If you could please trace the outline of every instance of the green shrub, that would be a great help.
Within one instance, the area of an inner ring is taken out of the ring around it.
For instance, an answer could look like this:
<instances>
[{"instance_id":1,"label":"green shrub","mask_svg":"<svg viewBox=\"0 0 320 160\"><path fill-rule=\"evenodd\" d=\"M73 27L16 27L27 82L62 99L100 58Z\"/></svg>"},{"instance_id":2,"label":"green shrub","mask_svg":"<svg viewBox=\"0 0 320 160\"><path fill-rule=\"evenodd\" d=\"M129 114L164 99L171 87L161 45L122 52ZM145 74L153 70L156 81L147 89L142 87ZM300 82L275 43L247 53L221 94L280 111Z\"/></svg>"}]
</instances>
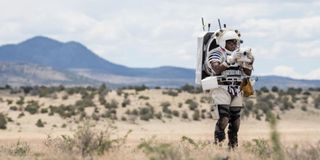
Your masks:
<instances>
[{"instance_id":1,"label":"green shrub","mask_svg":"<svg viewBox=\"0 0 320 160\"><path fill-rule=\"evenodd\" d=\"M316 109L320 109L320 95L318 95L314 100L314 106Z\"/></svg>"},{"instance_id":2,"label":"green shrub","mask_svg":"<svg viewBox=\"0 0 320 160\"><path fill-rule=\"evenodd\" d=\"M182 116L183 119L188 119L188 113L185 111L183 111Z\"/></svg>"},{"instance_id":3,"label":"green shrub","mask_svg":"<svg viewBox=\"0 0 320 160\"><path fill-rule=\"evenodd\" d=\"M22 106L24 103L24 97L20 96L20 98L16 103L17 105Z\"/></svg>"},{"instance_id":4,"label":"green shrub","mask_svg":"<svg viewBox=\"0 0 320 160\"><path fill-rule=\"evenodd\" d=\"M8 109L15 111L19 110L18 109L16 106L12 106Z\"/></svg>"},{"instance_id":5,"label":"green shrub","mask_svg":"<svg viewBox=\"0 0 320 160\"><path fill-rule=\"evenodd\" d=\"M155 142L152 140L143 140L143 142L138 145L138 149L143 150L144 153L148 156L150 160L182 160L184 156L179 152L178 148L174 147L172 144L164 143L159 143Z\"/></svg>"},{"instance_id":6,"label":"green shrub","mask_svg":"<svg viewBox=\"0 0 320 160\"><path fill-rule=\"evenodd\" d=\"M48 113L48 108L42 108L40 112L43 113Z\"/></svg>"},{"instance_id":7,"label":"green shrub","mask_svg":"<svg viewBox=\"0 0 320 160\"><path fill-rule=\"evenodd\" d=\"M37 123L36 121L36 126L39 127L44 127L44 124L41 119L38 119Z\"/></svg>"},{"instance_id":8,"label":"green shrub","mask_svg":"<svg viewBox=\"0 0 320 160\"><path fill-rule=\"evenodd\" d=\"M270 90L266 87L263 87L259 90L265 93L268 93L269 91Z\"/></svg>"},{"instance_id":9,"label":"green shrub","mask_svg":"<svg viewBox=\"0 0 320 160\"><path fill-rule=\"evenodd\" d=\"M151 99L147 96L144 96L142 95L137 98L139 99L146 100Z\"/></svg>"},{"instance_id":10,"label":"green shrub","mask_svg":"<svg viewBox=\"0 0 320 160\"><path fill-rule=\"evenodd\" d=\"M125 98L121 105L123 106L121 107L126 107L126 106L131 104L131 103L130 99L127 99Z\"/></svg>"},{"instance_id":11,"label":"green shrub","mask_svg":"<svg viewBox=\"0 0 320 160\"><path fill-rule=\"evenodd\" d=\"M107 102L104 95L99 95L99 101L101 105L105 105Z\"/></svg>"},{"instance_id":12,"label":"green shrub","mask_svg":"<svg viewBox=\"0 0 320 160\"><path fill-rule=\"evenodd\" d=\"M131 131L130 129L123 137L112 138L116 128L112 125L108 125L106 129L102 131L97 130L92 127L92 125L87 122L77 130L73 136L62 135L61 137L53 138L49 136L48 137L45 142L45 145L50 148L52 147L57 148L60 152L67 153L80 154L82 157L82 159L94 159L93 156L96 155L102 155L106 152L117 149L121 148L126 142L128 135Z\"/></svg>"},{"instance_id":13,"label":"green shrub","mask_svg":"<svg viewBox=\"0 0 320 160\"><path fill-rule=\"evenodd\" d=\"M194 110L194 112L192 116L193 120L198 121L200 120L200 115L199 110Z\"/></svg>"},{"instance_id":14,"label":"green shrub","mask_svg":"<svg viewBox=\"0 0 320 160\"><path fill-rule=\"evenodd\" d=\"M247 142L243 144L244 148L247 152L251 152L252 153L261 159L270 159L273 152L270 145L267 140L261 139L253 139L253 143L251 142Z\"/></svg>"},{"instance_id":15,"label":"green shrub","mask_svg":"<svg viewBox=\"0 0 320 160\"><path fill-rule=\"evenodd\" d=\"M274 86L273 86L271 90L273 92L278 92L279 91L278 87Z\"/></svg>"},{"instance_id":16,"label":"green shrub","mask_svg":"<svg viewBox=\"0 0 320 160\"><path fill-rule=\"evenodd\" d=\"M6 128L7 122L7 118L6 120L7 117L2 113L0 113L0 129L6 129L7 127Z\"/></svg>"},{"instance_id":17,"label":"green shrub","mask_svg":"<svg viewBox=\"0 0 320 160\"><path fill-rule=\"evenodd\" d=\"M25 111L29 112L30 114L34 114L38 112L38 109L41 107L37 105L27 105L25 109Z\"/></svg>"},{"instance_id":18,"label":"green shrub","mask_svg":"<svg viewBox=\"0 0 320 160\"><path fill-rule=\"evenodd\" d=\"M175 97L178 96L178 92L173 90L174 89L170 89L166 91L161 92L163 93L162 94L171 96Z\"/></svg>"},{"instance_id":19,"label":"green shrub","mask_svg":"<svg viewBox=\"0 0 320 160\"><path fill-rule=\"evenodd\" d=\"M118 108L118 102L114 99L112 99L110 103L108 101L105 105L105 108L110 109L114 108Z\"/></svg>"},{"instance_id":20,"label":"green shrub","mask_svg":"<svg viewBox=\"0 0 320 160\"><path fill-rule=\"evenodd\" d=\"M171 106L171 103L167 101L163 102L159 105L163 107L167 107Z\"/></svg>"},{"instance_id":21,"label":"green shrub","mask_svg":"<svg viewBox=\"0 0 320 160\"><path fill-rule=\"evenodd\" d=\"M181 116L180 115L179 111L175 110L172 111L173 116L177 117Z\"/></svg>"},{"instance_id":22,"label":"green shrub","mask_svg":"<svg viewBox=\"0 0 320 160\"><path fill-rule=\"evenodd\" d=\"M148 121L148 120L153 118L154 114L154 109L151 107L142 107L144 108L140 108L139 111L140 119L143 120Z\"/></svg>"},{"instance_id":23,"label":"green shrub","mask_svg":"<svg viewBox=\"0 0 320 160\"><path fill-rule=\"evenodd\" d=\"M155 114L155 117L160 120L162 119L162 114L163 113L159 112Z\"/></svg>"},{"instance_id":24,"label":"green shrub","mask_svg":"<svg viewBox=\"0 0 320 160\"><path fill-rule=\"evenodd\" d=\"M127 121L127 118L123 116L121 118L122 121Z\"/></svg>"},{"instance_id":25,"label":"green shrub","mask_svg":"<svg viewBox=\"0 0 320 160\"><path fill-rule=\"evenodd\" d=\"M21 112L18 116L17 118L21 118L21 117L25 116L24 112Z\"/></svg>"},{"instance_id":26,"label":"green shrub","mask_svg":"<svg viewBox=\"0 0 320 160\"><path fill-rule=\"evenodd\" d=\"M308 110L306 106L302 106L301 109L303 111L307 111Z\"/></svg>"}]
</instances>

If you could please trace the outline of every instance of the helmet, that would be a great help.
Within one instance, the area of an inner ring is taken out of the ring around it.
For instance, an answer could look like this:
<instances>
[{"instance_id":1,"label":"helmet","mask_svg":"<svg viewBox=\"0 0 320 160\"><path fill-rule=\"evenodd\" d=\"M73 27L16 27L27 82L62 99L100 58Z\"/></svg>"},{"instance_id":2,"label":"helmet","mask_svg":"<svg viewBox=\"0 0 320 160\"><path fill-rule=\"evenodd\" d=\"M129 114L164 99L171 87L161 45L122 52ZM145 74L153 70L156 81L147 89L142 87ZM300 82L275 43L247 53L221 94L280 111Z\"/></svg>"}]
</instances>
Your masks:
<instances>
[{"instance_id":1,"label":"helmet","mask_svg":"<svg viewBox=\"0 0 320 160\"><path fill-rule=\"evenodd\" d=\"M218 38L218 42L219 46L225 50L230 53L234 52L232 51L230 51L225 48L226 44L227 39L228 40L233 40L234 38L237 42L237 45L239 49L240 41L240 33L236 30L226 30L224 31L223 31L221 36L219 37Z\"/></svg>"}]
</instances>

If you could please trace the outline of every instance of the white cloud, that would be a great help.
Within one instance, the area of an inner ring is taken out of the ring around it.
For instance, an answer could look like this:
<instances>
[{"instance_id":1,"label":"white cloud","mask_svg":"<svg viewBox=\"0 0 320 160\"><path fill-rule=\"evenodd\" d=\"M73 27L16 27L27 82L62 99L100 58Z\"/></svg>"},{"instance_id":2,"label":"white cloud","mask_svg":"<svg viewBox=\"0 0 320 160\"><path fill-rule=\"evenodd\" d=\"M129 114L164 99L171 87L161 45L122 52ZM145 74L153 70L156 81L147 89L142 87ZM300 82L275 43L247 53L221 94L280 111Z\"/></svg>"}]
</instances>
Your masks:
<instances>
[{"instance_id":1,"label":"white cloud","mask_svg":"<svg viewBox=\"0 0 320 160\"><path fill-rule=\"evenodd\" d=\"M320 39L319 41L318 39L314 41L304 42L297 44L298 50L299 50L299 54L301 57L310 58L320 58Z\"/></svg>"},{"instance_id":2,"label":"white cloud","mask_svg":"<svg viewBox=\"0 0 320 160\"><path fill-rule=\"evenodd\" d=\"M276 75L288 77L300 79L310 79L308 80L316 79L320 79L320 68L315 69L310 71L307 73L298 73L293 67L287 66L277 66L275 67L274 67L271 73L267 74L267 75L271 74L272 75Z\"/></svg>"}]
</instances>

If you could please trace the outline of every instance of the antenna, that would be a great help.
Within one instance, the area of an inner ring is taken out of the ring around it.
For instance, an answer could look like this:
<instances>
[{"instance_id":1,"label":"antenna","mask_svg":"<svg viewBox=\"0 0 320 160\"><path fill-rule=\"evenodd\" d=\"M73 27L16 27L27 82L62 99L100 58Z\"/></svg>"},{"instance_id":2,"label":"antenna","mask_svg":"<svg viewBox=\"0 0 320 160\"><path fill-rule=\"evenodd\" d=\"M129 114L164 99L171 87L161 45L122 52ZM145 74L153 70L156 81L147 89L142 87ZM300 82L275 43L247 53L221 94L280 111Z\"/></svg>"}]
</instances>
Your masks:
<instances>
[{"instance_id":1,"label":"antenna","mask_svg":"<svg viewBox=\"0 0 320 160\"><path fill-rule=\"evenodd\" d=\"M218 19L219 28L221 31L221 26L220 19Z\"/></svg>"},{"instance_id":2,"label":"antenna","mask_svg":"<svg viewBox=\"0 0 320 160\"><path fill-rule=\"evenodd\" d=\"M203 17L200 19L202 19L202 23L203 31L205 31L205 26Z\"/></svg>"},{"instance_id":3,"label":"antenna","mask_svg":"<svg viewBox=\"0 0 320 160\"><path fill-rule=\"evenodd\" d=\"M211 24L209 22L208 24L208 31L210 31L210 28Z\"/></svg>"}]
</instances>

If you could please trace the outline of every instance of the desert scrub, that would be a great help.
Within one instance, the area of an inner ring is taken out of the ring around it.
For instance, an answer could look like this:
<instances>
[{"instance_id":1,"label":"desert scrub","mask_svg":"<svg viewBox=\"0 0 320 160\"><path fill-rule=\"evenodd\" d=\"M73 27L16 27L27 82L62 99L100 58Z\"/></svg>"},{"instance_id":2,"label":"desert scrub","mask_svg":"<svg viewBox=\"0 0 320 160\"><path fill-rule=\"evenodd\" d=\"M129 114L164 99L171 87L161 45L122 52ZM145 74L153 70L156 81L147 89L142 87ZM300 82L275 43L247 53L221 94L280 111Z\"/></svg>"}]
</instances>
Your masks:
<instances>
[{"instance_id":1,"label":"desert scrub","mask_svg":"<svg viewBox=\"0 0 320 160\"><path fill-rule=\"evenodd\" d=\"M37 128L38 127L43 128L45 123L41 121L43 120L39 119L38 120L36 123Z\"/></svg>"},{"instance_id":2,"label":"desert scrub","mask_svg":"<svg viewBox=\"0 0 320 160\"><path fill-rule=\"evenodd\" d=\"M149 121L149 119L153 119L154 115L154 108L149 106L145 107L139 108L139 111L140 119L145 121Z\"/></svg>"},{"instance_id":3,"label":"desert scrub","mask_svg":"<svg viewBox=\"0 0 320 160\"><path fill-rule=\"evenodd\" d=\"M168 95L174 97L178 96L178 91L172 89L168 89L170 90L164 91L161 93L164 95Z\"/></svg>"},{"instance_id":4,"label":"desert scrub","mask_svg":"<svg viewBox=\"0 0 320 160\"><path fill-rule=\"evenodd\" d=\"M7 117L2 113L0 113L0 129L5 129L7 128L6 124L7 126Z\"/></svg>"},{"instance_id":5,"label":"desert scrub","mask_svg":"<svg viewBox=\"0 0 320 160\"><path fill-rule=\"evenodd\" d=\"M151 99L147 96L144 96L142 95L137 98L139 99L146 100Z\"/></svg>"},{"instance_id":6,"label":"desert scrub","mask_svg":"<svg viewBox=\"0 0 320 160\"><path fill-rule=\"evenodd\" d=\"M28 143L26 142L21 142L19 139L18 142L15 144L7 146L8 145L2 146L0 148L0 153L7 155L19 157L24 157L30 153L30 147Z\"/></svg>"},{"instance_id":7,"label":"desert scrub","mask_svg":"<svg viewBox=\"0 0 320 160\"><path fill-rule=\"evenodd\" d=\"M35 101L31 100L33 101L28 101L28 105L26 106L25 111L30 112L28 113L32 114L38 113L38 108L39 110L40 106L37 101Z\"/></svg>"},{"instance_id":8,"label":"desert scrub","mask_svg":"<svg viewBox=\"0 0 320 160\"><path fill-rule=\"evenodd\" d=\"M141 143L139 144L137 148L143 151L147 156L151 160L178 160L182 159L182 155L183 156L176 147L169 143L159 143L154 140L155 138L153 137L152 139L148 140L143 139Z\"/></svg>"},{"instance_id":9,"label":"desert scrub","mask_svg":"<svg viewBox=\"0 0 320 160\"><path fill-rule=\"evenodd\" d=\"M91 158L96 155L102 155L106 152L113 150L118 150L126 143L126 139L131 131L130 129L123 137L113 138L115 134L116 127L109 123L105 130L96 130L93 126L89 121L85 121L78 129L73 136L63 135L60 137L53 138L49 135L44 143L49 149L52 149L62 153L66 152L75 155L80 154L84 158Z\"/></svg>"}]
</instances>

